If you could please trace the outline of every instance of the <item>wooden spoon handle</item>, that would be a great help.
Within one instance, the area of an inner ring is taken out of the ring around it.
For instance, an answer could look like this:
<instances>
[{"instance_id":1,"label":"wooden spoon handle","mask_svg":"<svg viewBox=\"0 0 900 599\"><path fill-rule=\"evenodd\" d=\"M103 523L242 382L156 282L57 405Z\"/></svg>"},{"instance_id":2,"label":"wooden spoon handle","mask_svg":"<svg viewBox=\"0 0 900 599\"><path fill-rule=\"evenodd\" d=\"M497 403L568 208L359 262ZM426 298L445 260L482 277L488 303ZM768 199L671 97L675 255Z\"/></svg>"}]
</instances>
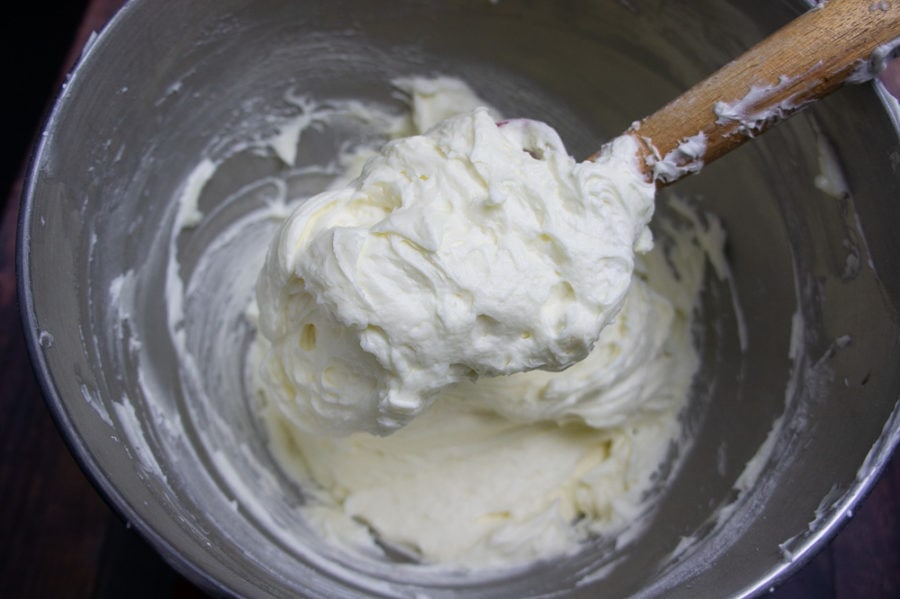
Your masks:
<instances>
[{"instance_id":1,"label":"wooden spoon handle","mask_svg":"<svg viewBox=\"0 0 900 599\"><path fill-rule=\"evenodd\" d=\"M634 124L626 133L638 138L642 146L642 165L649 180L666 185L694 172L807 105L831 93L846 82L862 82L870 79L879 68L879 55L887 52L889 43L900 37L900 0L830 0L802 15L652 115Z\"/></svg>"}]
</instances>

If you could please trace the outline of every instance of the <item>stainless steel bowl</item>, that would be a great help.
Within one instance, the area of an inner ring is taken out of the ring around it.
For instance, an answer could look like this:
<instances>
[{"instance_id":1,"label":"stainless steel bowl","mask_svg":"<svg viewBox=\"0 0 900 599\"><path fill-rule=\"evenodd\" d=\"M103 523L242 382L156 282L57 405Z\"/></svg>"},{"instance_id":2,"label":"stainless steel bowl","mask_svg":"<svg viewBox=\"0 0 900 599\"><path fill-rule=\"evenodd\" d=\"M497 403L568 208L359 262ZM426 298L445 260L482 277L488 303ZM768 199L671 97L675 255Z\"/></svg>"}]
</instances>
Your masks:
<instances>
[{"instance_id":1,"label":"stainless steel bowl","mask_svg":"<svg viewBox=\"0 0 900 599\"><path fill-rule=\"evenodd\" d=\"M869 85L843 91L667 192L697 198L725 224L734 286L710 284L705 301L711 316L700 340L704 361L685 425L695 438L648 529L621 550L592 546L576 558L536 566L525 573L478 581L422 576L409 566L386 570L375 561L345 564L352 577L332 568L348 557L316 540L295 513L302 495L277 473L247 407L240 357L196 378L179 376L165 308L165 248L178 248L186 281L197 274L194 249L223 222L207 223L185 238L170 239L174 200L201 154L215 156L283 106L285 89L390 103L392 76L442 73L461 77L507 114L543 118L558 129L574 154L583 156L806 8L804 2L743 0L546 2L209 0L171 3L132 0L84 53L49 119L26 185L19 241L20 288L26 331L48 402L79 460L101 491L170 563L198 584L221 593L252 596L428 595L514 596L541 595L712 597L751 595L771 587L817 549L839 527L874 480L900 437L900 372L895 359L900 331L900 241L893 231L900 220L898 105ZM283 177L276 160L244 158L212 180L200 203L225 222L240 209L215 203L259 176ZM235 313L209 315L198 305L183 326L188 345L237 323ZM282 493L252 492L261 476L281 483ZM732 293L743 315L747 346L742 352ZM839 187L826 194L814 183L823 171ZM122 314L122 292L130 294L134 313Z\"/></svg>"}]
</instances>

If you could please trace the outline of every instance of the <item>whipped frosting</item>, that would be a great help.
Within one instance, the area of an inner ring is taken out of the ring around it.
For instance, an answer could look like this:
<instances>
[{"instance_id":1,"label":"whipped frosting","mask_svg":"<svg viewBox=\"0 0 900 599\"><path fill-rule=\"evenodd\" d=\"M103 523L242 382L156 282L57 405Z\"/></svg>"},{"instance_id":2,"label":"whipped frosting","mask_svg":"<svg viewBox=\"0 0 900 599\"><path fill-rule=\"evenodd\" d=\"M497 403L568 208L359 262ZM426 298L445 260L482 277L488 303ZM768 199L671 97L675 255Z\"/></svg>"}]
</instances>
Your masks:
<instances>
[{"instance_id":1,"label":"whipped frosting","mask_svg":"<svg viewBox=\"0 0 900 599\"><path fill-rule=\"evenodd\" d=\"M569 156L556 131L543 123L521 119L500 122L484 107L444 120L424 133L391 141L366 163L360 176L345 187L329 190L302 204L285 222L271 247L257 286L260 331L269 344L262 380L269 394L296 425L313 431L390 433L421 414L442 390L462 381L541 369L558 372L584 359L623 303L632 278L635 254L653 246L647 225L653 212L654 185L644 179L636 164L637 141L627 136L612 141L594 161L579 163ZM421 115L414 113L413 123L429 122L440 109L428 109L420 94ZM451 97L461 94L458 82L451 90Z\"/></svg>"},{"instance_id":2,"label":"whipped frosting","mask_svg":"<svg viewBox=\"0 0 900 599\"><path fill-rule=\"evenodd\" d=\"M658 248L637 260L637 274L620 311L587 358L563 372L534 371L468 381L442 391L428 411L386 438L362 432L343 436L315 434L293 424L276 402L263 402L260 412L270 434L273 453L286 472L291 473L311 498L304 512L317 531L334 544L377 556L386 549L424 565L479 570L525 565L537 560L574 552L592 537L614 538L625 530L640 531L662 479L657 478L680 439L681 427L678 416L686 401L699 361L690 333L692 308L703 277L705 256L690 230L678 235L670 254ZM667 259L678 255L680 269L674 273Z\"/></svg>"},{"instance_id":3,"label":"whipped frosting","mask_svg":"<svg viewBox=\"0 0 900 599\"><path fill-rule=\"evenodd\" d=\"M432 567L479 570L517 566L579 550L585 540L598 536L628 543L623 530L638 531L664 481L682 452L680 416L700 360L692 343L692 317L703 280L710 240L701 241L697 218L666 223L666 243L653 249L647 224L653 210L653 189L632 173L630 139L615 140L596 164L576 164L550 128L532 121L508 121L497 127L498 112L484 105L461 81L442 78L402 80L411 108L405 127L390 126L388 134L413 136L391 142L375 154L362 148L339 162L363 172L345 174L327 191L304 202L286 219L270 248L257 285L259 332L250 359L257 362L257 410L268 434L270 449L285 473L299 483L307 500L302 512L320 535L336 545L371 556L389 555ZM448 116L455 104L463 113L433 126L432 119Z\"/></svg>"}]
</instances>

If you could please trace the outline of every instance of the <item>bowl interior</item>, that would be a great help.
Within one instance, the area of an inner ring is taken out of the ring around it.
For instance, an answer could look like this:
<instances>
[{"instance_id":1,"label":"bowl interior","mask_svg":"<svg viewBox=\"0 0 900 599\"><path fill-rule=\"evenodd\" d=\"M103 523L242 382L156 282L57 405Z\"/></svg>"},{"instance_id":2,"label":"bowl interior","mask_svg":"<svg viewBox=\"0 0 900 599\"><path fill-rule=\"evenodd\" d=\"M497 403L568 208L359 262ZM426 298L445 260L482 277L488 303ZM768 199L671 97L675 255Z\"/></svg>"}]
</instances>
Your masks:
<instances>
[{"instance_id":1,"label":"bowl interior","mask_svg":"<svg viewBox=\"0 0 900 599\"><path fill-rule=\"evenodd\" d=\"M762 7L750 0L579 2L304 2L205 0L158 9L153 2L131 1L86 52L52 114L33 164L26 193L20 237L23 308L37 366L48 398L78 457L104 493L174 565L205 587L246 595L322 594L449 595L463 587L474 596L517 596L562 593L687 597L739 595L770 586L832 531L887 458L900 433L896 412L900 375L891 357L898 338L900 242L889 224L900 221L897 132L890 109L871 86L846 89L662 194L660 210L676 195L716 215L725 225L731 280L710 279L704 294L705 323L697 332L704 359L684 425L694 439L648 529L620 549L599 542L575 558L467 582L399 564L386 571L380 558L355 560L316 539L297 512L304 496L277 470L247 401L245 351L253 333L245 312L262 246L253 240L271 235L274 221L252 222L252 237L220 240L222 230L280 194L312 194L328 183L321 171L288 168L273 153L259 152L258 137L303 109L295 98L308 95L320 101L356 99L399 110L393 77L442 74L459 77L507 115L539 118L557 128L573 155L584 156L806 8L800 1ZM180 216L178 201L203 157L222 163L198 197L205 218L196 227L172 228ZM367 132L349 127L304 139L298 165L325 165L342 141ZM215 258L214 243L227 243L250 256L243 271ZM215 312L199 289L217 289L226 298Z\"/></svg>"}]
</instances>

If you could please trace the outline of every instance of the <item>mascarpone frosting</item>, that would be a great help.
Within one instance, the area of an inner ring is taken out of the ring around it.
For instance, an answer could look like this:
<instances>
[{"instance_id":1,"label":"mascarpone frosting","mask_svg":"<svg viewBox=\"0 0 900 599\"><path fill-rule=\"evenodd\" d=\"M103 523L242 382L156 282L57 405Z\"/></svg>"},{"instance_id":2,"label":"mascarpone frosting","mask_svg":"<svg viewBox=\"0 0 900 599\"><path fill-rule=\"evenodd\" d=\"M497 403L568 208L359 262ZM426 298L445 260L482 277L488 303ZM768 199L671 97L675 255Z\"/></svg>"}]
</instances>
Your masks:
<instances>
[{"instance_id":1,"label":"mascarpone frosting","mask_svg":"<svg viewBox=\"0 0 900 599\"><path fill-rule=\"evenodd\" d=\"M636 141L626 136L613 141L596 161L579 163L569 156L555 131L543 123L520 119L497 123L485 107L442 121L426 133L391 141L366 163L360 176L345 187L324 192L301 205L286 221L271 246L257 286L260 331L270 345L262 379L268 393L296 425L313 431L390 433L409 422L431 404L440 391L462 381L534 370L561 371L584 359L622 305L632 277L635 251L646 251L653 245L647 224L653 212L654 188L636 168Z\"/></svg>"}]
</instances>

